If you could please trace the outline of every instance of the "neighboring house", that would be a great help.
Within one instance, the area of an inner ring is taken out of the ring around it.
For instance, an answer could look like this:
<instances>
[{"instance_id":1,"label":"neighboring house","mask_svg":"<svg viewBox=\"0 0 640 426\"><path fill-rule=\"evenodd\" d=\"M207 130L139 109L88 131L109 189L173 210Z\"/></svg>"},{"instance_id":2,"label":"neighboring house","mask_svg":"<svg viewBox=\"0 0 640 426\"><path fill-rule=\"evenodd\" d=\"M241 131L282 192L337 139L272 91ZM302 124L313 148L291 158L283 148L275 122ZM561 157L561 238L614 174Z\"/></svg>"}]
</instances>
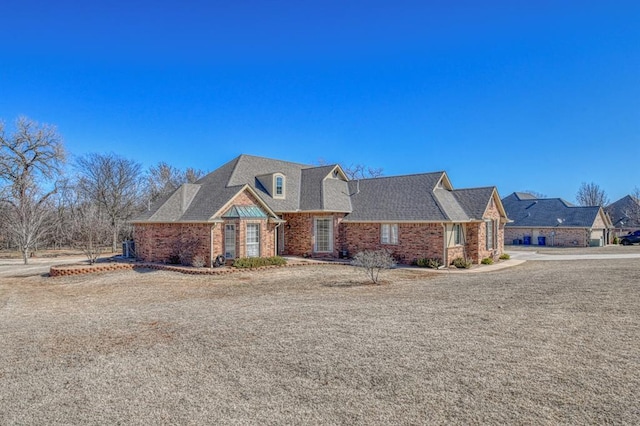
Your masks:
<instances>
[{"instance_id":1,"label":"neighboring house","mask_svg":"<svg viewBox=\"0 0 640 426\"><path fill-rule=\"evenodd\" d=\"M630 195L628 195L606 207L605 210L610 216L616 235L620 236L640 229L640 200Z\"/></svg>"},{"instance_id":2,"label":"neighboring house","mask_svg":"<svg viewBox=\"0 0 640 426\"><path fill-rule=\"evenodd\" d=\"M515 192L501 200L511 222L505 226L505 243L510 244L524 244L558 246L603 246L610 242L612 226L608 216L601 207L586 207L576 206L560 198L547 198L541 199L527 193Z\"/></svg>"},{"instance_id":3,"label":"neighboring house","mask_svg":"<svg viewBox=\"0 0 640 426\"><path fill-rule=\"evenodd\" d=\"M409 263L420 258L438 258L447 263L460 256L477 263L486 257L496 258L503 252L505 224L508 220L496 188L491 187L454 190L445 172L353 180L349 180L339 165L312 166L242 154L193 184L184 184L172 194L158 201L133 221L137 256L144 261L167 262L185 240L191 241L192 250L211 265L216 256L222 254L228 259L257 256L288 255L337 258L347 256L366 249L389 249L399 263Z\"/></svg>"}]
</instances>

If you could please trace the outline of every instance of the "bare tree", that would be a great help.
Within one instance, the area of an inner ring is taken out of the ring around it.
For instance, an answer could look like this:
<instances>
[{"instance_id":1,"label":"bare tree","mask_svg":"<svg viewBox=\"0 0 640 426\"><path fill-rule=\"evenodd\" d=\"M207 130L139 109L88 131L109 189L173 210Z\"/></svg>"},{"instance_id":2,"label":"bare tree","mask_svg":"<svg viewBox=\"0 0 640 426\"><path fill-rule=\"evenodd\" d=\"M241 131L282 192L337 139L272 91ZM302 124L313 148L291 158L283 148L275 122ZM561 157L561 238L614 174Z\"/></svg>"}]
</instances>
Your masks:
<instances>
[{"instance_id":1,"label":"bare tree","mask_svg":"<svg viewBox=\"0 0 640 426\"><path fill-rule=\"evenodd\" d=\"M625 212L625 216L629 218L631 223L640 224L640 187L635 187L633 193L632 191L631 197L633 201L629 207Z\"/></svg>"},{"instance_id":2,"label":"bare tree","mask_svg":"<svg viewBox=\"0 0 640 426\"><path fill-rule=\"evenodd\" d=\"M79 203L74 207L72 215L72 226L74 246L82 250L87 257L90 264L95 263L105 247L109 245L111 237L111 231L108 220L104 217L105 213L94 203L85 201Z\"/></svg>"},{"instance_id":3,"label":"bare tree","mask_svg":"<svg viewBox=\"0 0 640 426\"><path fill-rule=\"evenodd\" d=\"M184 183L193 183L200 179L205 173L201 170L192 168L188 168L183 171L165 162L161 162L154 166L150 167L147 176L147 187L148 199L152 202L165 195L168 195Z\"/></svg>"},{"instance_id":4,"label":"bare tree","mask_svg":"<svg viewBox=\"0 0 640 426\"><path fill-rule=\"evenodd\" d=\"M207 173L202 170L189 167L184 172L183 184L184 183L194 183L204 176Z\"/></svg>"},{"instance_id":5,"label":"bare tree","mask_svg":"<svg viewBox=\"0 0 640 426\"><path fill-rule=\"evenodd\" d=\"M72 187L68 179L62 179L57 183L58 190L51 198L50 202L51 213L48 220L47 232L43 240L47 246L56 248L69 247L73 246L73 235L72 230L73 226L72 215L72 205L71 201L75 194L75 188Z\"/></svg>"},{"instance_id":6,"label":"bare tree","mask_svg":"<svg viewBox=\"0 0 640 426\"><path fill-rule=\"evenodd\" d=\"M379 272L384 269L389 269L395 267L396 263L388 250L381 249L376 251L370 250L365 250L357 253L354 257L351 263L354 266L362 268L366 274L374 284L378 283Z\"/></svg>"},{"instance_id":7,"label":"bare tree","mask_svg":"<svg viewBox=\"0 0 640 426\"><path fill-rule=\"evenodd\" d=\"M383 176L383 168L375 168L367 166L360 164L353 164L348 166L342 166L343 169L348 178L352 180L356 179L360 179L373 178Z\"/></svg>"},{"instance_id":8,"label":"bare tree","mask_svg":"<svg viewBox=\"0 0 640 426\"><path fill-rule=\"evenodd\" d=\"M142 173L141 165L134 161L119 156L113 153L108 154L91 154L78 158L76 165L78 170L78 177L77 188L83 199L95 203L108 221L112 231L112 251L116 252L118 245L118 237L125 224L139 209L141 205Z\"/></svg>"},{"instance_id":9,"label":"bare tree","mask_svg":"<svg viewBox=\"0 0 640 426\"><path fill-rule=\"evenodd\" d=\"M600 186L594 183L587 183L583 182L580 187L576 196L577 203L581 206L605 206L609 204L609 199L606 194L604 190L600 188Z\"/></svg>"},{"instance_id":10,"label":"bare tree","mask_svg":"<svg viewBox=\"0 0 640 426\"><path fill-rule=\"evenodd\" d=\"M41 125L25 117L20 117L16 121L14 134L7 136L4 131L4 124L0 122L0 176L3 186L0 199L6 208L2 208L3 218L7 222L10 236L21 252L26 265L31 252L46 232L47 219L51 212L50 205L51 198L57 191L56 179L62 174L62 168L65 158L62 140L54 127L46 124Z\"/></svg>"},{"instance_id":11,"label":"bare tree","mask_svg":"<svg viewBox=\"0 0 640 426\"><path fill-rule=\"evenodd\" d=\"M367 166L360 164L355 164L347 165L340 163L342 169L350 180L362 179L380 177L384 175L383 168L376 168ZM323 158L319 158L315 163L320 166L329 165L329 163Z\"/></svg>"},{"instance_id":12,"label":"bare tree","mask_svg":"<svg viewBox=\"0 0 640 426\"><path fill-rule=\"evenodd\" d=\"M533 190L525 190L520 192L527 193L538 199L543 199L547 198L547 195L537 191Z\"/></svg>"}]
</instances>

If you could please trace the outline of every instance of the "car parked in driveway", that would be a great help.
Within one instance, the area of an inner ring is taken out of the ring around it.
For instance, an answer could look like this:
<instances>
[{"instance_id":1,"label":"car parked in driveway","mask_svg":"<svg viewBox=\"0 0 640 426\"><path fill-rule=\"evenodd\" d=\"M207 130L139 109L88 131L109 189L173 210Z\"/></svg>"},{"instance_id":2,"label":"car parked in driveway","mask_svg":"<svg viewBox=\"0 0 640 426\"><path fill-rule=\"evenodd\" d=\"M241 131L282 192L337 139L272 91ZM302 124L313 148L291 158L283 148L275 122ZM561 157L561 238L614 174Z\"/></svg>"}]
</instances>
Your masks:
<instances>
[{"instance_id":1,"label":"car parked in driveway","mask_svg":"<svg viewBox=\"0 0 640 426\"><path fill-rule=\"evenodd\" d=\"M619 237L620 241L621 244L626 245L630 245L638 243L640 243L640 230L637 230L633 232L629 232L627 235L621 236Z\"/></svg>"}]
</instances>

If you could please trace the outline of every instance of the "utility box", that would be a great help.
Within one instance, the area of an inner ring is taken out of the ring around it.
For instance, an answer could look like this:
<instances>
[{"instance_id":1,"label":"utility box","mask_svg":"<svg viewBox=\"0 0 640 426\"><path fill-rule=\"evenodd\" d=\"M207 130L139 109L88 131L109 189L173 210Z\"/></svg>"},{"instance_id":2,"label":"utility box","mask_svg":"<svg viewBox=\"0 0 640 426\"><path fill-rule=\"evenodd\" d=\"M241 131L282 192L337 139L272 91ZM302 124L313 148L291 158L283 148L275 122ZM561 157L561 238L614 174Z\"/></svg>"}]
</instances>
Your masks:
<instances>
[{"instance_id":1,"label":"utility box","mask_svg":"<svg viewBox=\"0 0 640 426\"><path fill-rule=\"evenodd\" d=\"M125 258L131 258L135 257L135 242L132 240L126 240L128 241L123 241L122 246L122 256Z\"/></svg>"}]
</instances>

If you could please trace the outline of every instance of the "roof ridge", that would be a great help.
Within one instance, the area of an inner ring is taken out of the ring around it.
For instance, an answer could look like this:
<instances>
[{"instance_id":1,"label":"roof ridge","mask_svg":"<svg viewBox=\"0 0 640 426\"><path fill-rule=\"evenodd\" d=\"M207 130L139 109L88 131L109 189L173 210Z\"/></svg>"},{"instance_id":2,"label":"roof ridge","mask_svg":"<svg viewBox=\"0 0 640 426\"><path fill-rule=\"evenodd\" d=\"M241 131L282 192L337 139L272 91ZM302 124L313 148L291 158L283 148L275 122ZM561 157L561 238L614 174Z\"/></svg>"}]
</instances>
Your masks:
<instances>
[{"instance_id":1,"label":"roof ridge","mask_svg":"<svg viewBox=\"0 0 640 426\"><path fill-rule=\"evenodd\" d=\"M421 176L432 175L441 174L439 175L446 173L445 171L437 171L435 172L431 172L417 173L398 175L381 176L365 178L355 179L351 179L352 181L359 180L363 181L364 180L368 181L369 180L375 180L388 179L406 177Z\"/></svg>"},{"instance_id":2,"label":"roof ridge","mask_svg":"<svg viewBox=\"0 0 640 426\"><path fill-rule=\"evenodd\" d=\"M300 169L303 171L310 171L316 169L320 169L327 168L327 169L331 168L332 169L340 165L337 163L335 164L318 166L314 166L304 167Z\"/></svg>"},{"instance_id":3,"label":"roof ridge","mask_svg":"<svg viewBox=\"0 0 640 426\"><path fill-rule=\"evenodd\" d=\"M258 159L271 161L285 163L297 166L305 166L305 168L309 167L312 165L301 163L279 159L267 157L249 154L243 153L237 157L238 159L242 157L250 158L254 158Z\"/></svg>"},{"instance_id":4,"label":"roof ridge","mask_svg":"<svg viewBox=\"0 0 640 426\"><path fill-rule=\"evenodd\" d=\"M472 187L468 187L455 189L452 189L453 192L458 191L471 190L490 189L497 189L497 186L493 185L495 186Z\"/></svg>"}]
</instances>

